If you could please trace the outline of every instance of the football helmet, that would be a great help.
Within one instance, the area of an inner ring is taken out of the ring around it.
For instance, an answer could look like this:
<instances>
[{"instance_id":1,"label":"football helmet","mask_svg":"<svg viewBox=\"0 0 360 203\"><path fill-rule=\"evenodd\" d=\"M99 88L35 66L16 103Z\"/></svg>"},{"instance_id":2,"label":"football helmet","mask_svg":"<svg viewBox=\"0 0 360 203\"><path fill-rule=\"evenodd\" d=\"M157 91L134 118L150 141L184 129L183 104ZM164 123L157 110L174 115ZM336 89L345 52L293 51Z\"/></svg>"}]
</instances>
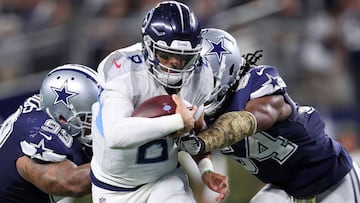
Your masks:
<instances>
[{"instance_id":1,"label":"football helmet","mask_svg":"<svg viewBox=\"0 0 360 203\"><path fill-rule=\"evenodd\" d=\"M211 94L210 98L205 104L204 109L205 115L210 116L214 116L220 112L225 102L227 97L235 90L240 79L240 73L243 62L245 62L241 55L239 48L235 39L232 35L227 32L223 30L212 28L202 29L202 35L203 41L201 54L209 64L213 71L214 77L214 89Z\"/></svg>"},{"instance_id":2,"label":"football helmet","mask_svg":"<svg viewBox=\"0 0 360 203\"><path fill-rule=\"evenodd\" d=\"M92 139L91 134L92 104L97 101L98 89L98 83L96 73L95 71L85 66L76 64L67 64L58 67L49 72L43 81L40 91L40 99L41 107L48 115L59 123L70 135L79 137L81 143L91 147Z\"/></svg>"},{"instance_id":3,"label":"football helmet","mask_svg":"<svg viewBox=\"0 0 360 203\"><path fill-rule=\"evenodd\" d=\"M199 57L201 49L201 32L199 21L196 15L185 4L174 1L168 1L157 4L158 5L147 13L143 21L142 28L142 40L144 56L147 64L149 67L149 72L153 77L156 80L165 87L174 88L181 88L192 77L194 69ZM159 57L165 56L164 57L174 56L180 60L183 67L180 68L170 67L159 62Z\"/></svg>"}]
</instances>

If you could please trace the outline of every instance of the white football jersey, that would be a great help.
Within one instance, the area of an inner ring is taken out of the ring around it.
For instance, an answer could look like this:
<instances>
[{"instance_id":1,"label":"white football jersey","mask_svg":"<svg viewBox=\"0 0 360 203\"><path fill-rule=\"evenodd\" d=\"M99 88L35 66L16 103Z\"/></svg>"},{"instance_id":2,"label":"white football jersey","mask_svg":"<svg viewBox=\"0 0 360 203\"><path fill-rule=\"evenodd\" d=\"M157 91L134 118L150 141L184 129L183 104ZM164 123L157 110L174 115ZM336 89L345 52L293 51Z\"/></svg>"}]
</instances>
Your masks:
<instances>
[{"instance_id":1,"label":"white football jersey","mask_svg":"<svg viewBox=\"0 0 360 203\"><path fill-rule=\"evenodd\" d=\"M177 156L178 150L173 139L166 137L169 133L183 128L182 118L178 114L156 118L145 118L131 117L133 110L145 100L158 95L168 94L163 86L156 82L147 71L148 68L142 55L142 48L140 43L132 46L114 51L101 62L98 69L100 84L103 88L100 95L99 100L93 107L93 123L92 127L93 139L93 150L94 154L91 163L92 172L95 177L102 182L113 186L131 188L157 180L171 171L177 168L178 164ZM198 106L197 119L201 114L203 104L207 99L212 89L213 79L211 68L202 64L196 68L191 80L182 88L178 94L182 98L189 102Z\"/></svg>"}]
</instances>

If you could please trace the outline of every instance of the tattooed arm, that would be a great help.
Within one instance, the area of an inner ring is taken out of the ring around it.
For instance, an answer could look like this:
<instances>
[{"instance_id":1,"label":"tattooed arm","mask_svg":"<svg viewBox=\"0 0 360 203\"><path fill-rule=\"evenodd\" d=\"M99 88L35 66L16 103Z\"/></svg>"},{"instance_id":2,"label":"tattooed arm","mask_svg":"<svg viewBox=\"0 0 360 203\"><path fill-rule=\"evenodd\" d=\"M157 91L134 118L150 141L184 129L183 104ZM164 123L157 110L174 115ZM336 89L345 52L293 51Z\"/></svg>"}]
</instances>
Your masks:
<instances>
[{"instance_id":1,"label":"tattooed arm","mask_svg":"<svg viewBox=\"0 0 360 203\"><path fill-rule=\"evenodd\" d=\"M19 173L24 179L33 184L46 193L54 195L66 196L70 196L77 197L82 196L91 192L91 183L89 177L90 165L89 163L78 166L69 160L57 163L50 163L42 164L38 163L26 156L23 156L18 159L16 163L17 169Z\"/></svg>"}]
</instances>

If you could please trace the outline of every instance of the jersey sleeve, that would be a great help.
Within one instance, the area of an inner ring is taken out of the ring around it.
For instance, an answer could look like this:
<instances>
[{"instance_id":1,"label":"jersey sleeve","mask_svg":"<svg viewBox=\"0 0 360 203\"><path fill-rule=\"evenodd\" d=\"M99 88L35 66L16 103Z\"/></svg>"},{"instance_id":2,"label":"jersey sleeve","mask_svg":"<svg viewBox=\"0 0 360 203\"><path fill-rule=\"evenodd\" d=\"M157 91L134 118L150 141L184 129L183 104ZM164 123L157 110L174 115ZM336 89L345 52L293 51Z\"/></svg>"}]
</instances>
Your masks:
<instances>
[{"instance_id":1,"label":"jersey sleeve","mask_svg":"<svg viewBox=\"0 0 360 203\"><path fill-rule=\"evenodd\" d=\"M250 93L250 99L252 99L262 97L267 95L280 94L285 94L286 90L286 85L284 81L280 76L276 68L275 67L267 66L259 66L250 71L251 76L250 77L251 84Z\"/></svg>"},{"instance_id":2,"label":"jersey sleeve","mask_svg":"<svg viewBox=\"0 0 360 203\"><path fill-rule=\"evenodd\" d=\"M234 111L244 109L247 102L251 99L259 98L264 96L271 95L279 94L281 95L285 95L287 91L286 88L287 87L284 81L279 74L276 68L271 66L258 66L253 68L246 74L244 76L240 81L237 89L234 96L235 97L230 104L229 110Z\"/></svg>"},{"instance_id":3,"label":"jersey sleeve","mask_svg":"<svg viewBox=\"0 0 360 203\"><path fill-rule=\"evenodd\" d=\"M42 122L38 120L34 120L41 123L33 124L33 126L41 126L38 128L34 128L30 133L26 133L22 141L20 141L20 146L23 153L31 158L39 160L45 162L60 162L68 159L79 165L90 161L83 150L83 147L79 141L70 135L63 129L60 126L56 121L50 118L47 118Z\"/></svg>"},{"instance_id":4,"label":"jersey sleeve","mask_svg":"<svg viewBox=\"0 0 360 203\"><path fill-rule=\"evenodd\" d=\"M102 90L100 94L97 110L93 110L93 115L96 120L95 127L95 131L105 138L106 142L110 147L117 148L125 148L145 143L151 140L160 138L175 131L183 128L183 123L180 115L174 115L155 118L149 118L131 117L134 108L139 102L157 94L159 91L153 80L149 75L146 69L147 67L141 53L141 44L135 44L135 45L113 52L100 63L98 70L102 83Z\"/></svg>"},{"instance_id":5,"label":"jersey sleeve","mask_svg":"<svg viewBox=\"0 0 360 203\"><path fill-rule=\"evenodd\" d=\"M93 105L93 114L96 120L95 124L96 130L101 136L105 138L107 145L112 148L127 148L143 144L151 140L157 139L183 128L183 122L180 114L165 116L154 118L130 117L130 115L133 110L132 104L129 104L128 99L124 98L109 99L105 97L100 105Z\"/></svg>"},{"instance_id":6,"label":"jersey sleeve","mask_svg":"<svg viewBox=\"0 0 360 203\"><path fill-rule=\"evenodd\" d=\"M133 63L144 63L144 62L140 55L141 51L141 43L134 44L136 45L114 51L101 61L97 69L98 73L98 77L100 85L105 89L112 90L121 90L121 86L118 85L117 81L124 75L131 70L128 69L134 68Z\"/></svg>"}]
</instances>

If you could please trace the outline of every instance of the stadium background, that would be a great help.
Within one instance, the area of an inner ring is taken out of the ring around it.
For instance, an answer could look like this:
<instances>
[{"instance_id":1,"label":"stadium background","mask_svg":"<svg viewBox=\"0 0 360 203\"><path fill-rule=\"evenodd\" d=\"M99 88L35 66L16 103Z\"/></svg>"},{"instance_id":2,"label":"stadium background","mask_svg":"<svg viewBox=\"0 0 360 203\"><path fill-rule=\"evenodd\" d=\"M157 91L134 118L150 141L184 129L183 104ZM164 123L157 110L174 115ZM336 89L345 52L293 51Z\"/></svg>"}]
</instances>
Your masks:
<instances>
[{"instance_id":1,"label":"stadium background","mask_svg":"<svg viewBox=\"0 0 360 203\"><path fill-rule=\"evenodd\" d=\"M358 143L359 132L360 66L360 0L220 0L199 0L195 1L180 1L188 4L200 18L203 27L213 27L225 29L235 36L243 53L251 52L260 49L264 49L264 58L260 61L277 67L288 85L288 90L294 99L304 105L312 105L319 109L328 123L327 132L336 139L344 137L352 137L350 143ZM145 12L160 1L153 0L0 0L0 107L0 124L28 96L38 91L42 79L49 70L65 63L80 63L96 69L101 59L113 50L138 42L141 38L140 27ZM245 173L241 167L232 160L227 160L231 186L231 193L225 203L246 203L262 184L255 178ZM78 199L74 202L88 202L89 197ZM355 145L354 149L349 149L354 155L359 148Z\"/></svg>"}]
</instances>

